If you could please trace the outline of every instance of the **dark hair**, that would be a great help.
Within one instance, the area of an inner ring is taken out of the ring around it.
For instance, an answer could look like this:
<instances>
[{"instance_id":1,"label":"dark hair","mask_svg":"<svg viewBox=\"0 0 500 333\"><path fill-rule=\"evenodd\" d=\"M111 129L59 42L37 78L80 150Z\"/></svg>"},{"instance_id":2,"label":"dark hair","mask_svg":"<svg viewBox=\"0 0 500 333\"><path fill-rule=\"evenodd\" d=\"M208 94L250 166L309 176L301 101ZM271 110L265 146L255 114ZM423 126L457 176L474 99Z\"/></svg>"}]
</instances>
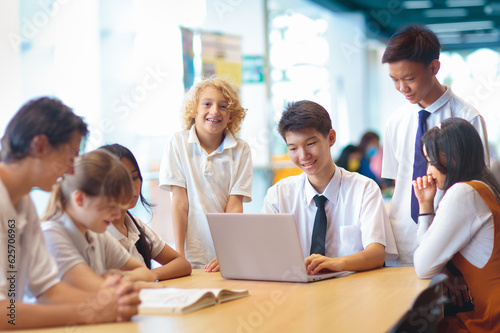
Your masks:
<instances>
[{"instance_id":1,"label":"dark hair","mask_svg":"<svg viewBox=\"0 0 500 333\"><path fill-rule=\"evenodd\" d=\"M441 46L436 34L429 29L418 25L409 25L397 31L389 40L382 58L382 63L391 63L403 60L407 60L411 62L423 63L426 67L434 60L439 58Z\"/></svg>"},{"instance_id":2,"label":"dark hair","mask_svg":"<svg viewBox=\"0 0 500 333\"><path fill-rule=\"evenodd\" d=\"M480 137L477 131L470 123L463 119L453 117L445 120L440 125L429 130L425 133L421 140L422 154L424 145L431 163L437 170L446 175L444 187L445 191L458 182L464 182L476 180L482 181L490 187L500 203L500 186L485 164L484 148Z\"/></svg>"},{"instance_id":3,"label":"dark hair","mask_svg":"<svg viewBox=\"0 0 500 333\"><path fill-rule=\"evenodd\" d=\"M88 134L87 126L81 117L75 115L69 107L62 103L59 99L47 97L41 97L41 98L30 100L22 106L10 121L1 140L0 161L7 162L13 162L24 158L29 155L31 142L36 135L45 135L52 146L55 147L70 141L72 133L76 130L84 137Z\"/></svg>"},{"instance_id":4,"label":"dark hair","mask_svg":"<svg viewBox=\"0 0 500 333\"><path fill-rule=\"evenodd\" d=\"M131 151L127 148L119 144L111 144L109 145L105 145L98 148L105 150L109 152L115 156L120 160L124 158L129 160L137 171L139 178L141 182L141 190L139 194L140 201L146 210L152 215L152 207L153 205L146 200L142 193L142 186L143 178L139 166L135 157ZM140 233L139 238L135 245L138 251L143 257L147 267L151 270L152 248L152 241L148 235L146 234L144 229L127 210L127 214L131 219L136 226Z\"/></svg>"},{"instance_id":5,"label":"dark hair","mask_svg":"<svg viewBox=\"0 0 500 333\"><path fill-rule=\"evenodd\" d=\"M380 140L379 135L374 132L370 131L367 131L362 137L358 146L358 147L360 151L363 155L365 154L369 143L374 140Z\"/></svg>"},{"instance_id":6,"label":"dark hair","mask_svg":"<svg viewBox=\"0 0 500 333\"><path fill-rule=\"evenodd\" d=\"M351 145L347 145L342 151L341 155L339 157L335 163L336 165L345 169L348 170L348 163L350 154L360 152L360 150L357 146ZM356 170L349 170L350 171L358 171Z\"/></svg>"},{"instance_id":7,"label":"dark hair","mask_svg":"<svg viewBox=\"0 0 500 333\"><path fill-rule=\"evenodd\" d=\"M278 130L281 136L286 140L285 136L287 132L299 132L307 128L313 128L325 136L327 136L332 127L331 119L327 111L320 105L312 101L302 100L303 101L291 102L285 107L278 125Z\"/></svg>"}]
</instances>

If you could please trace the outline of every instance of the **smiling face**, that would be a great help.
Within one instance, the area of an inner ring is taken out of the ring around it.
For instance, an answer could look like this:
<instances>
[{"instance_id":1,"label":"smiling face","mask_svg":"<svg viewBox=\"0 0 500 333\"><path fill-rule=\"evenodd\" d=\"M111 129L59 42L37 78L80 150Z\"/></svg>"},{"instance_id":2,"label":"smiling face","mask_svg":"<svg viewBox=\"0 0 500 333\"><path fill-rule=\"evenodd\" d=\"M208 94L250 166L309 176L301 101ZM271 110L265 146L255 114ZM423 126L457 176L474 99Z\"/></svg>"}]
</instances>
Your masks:
<instances>
[{"instance_id":1,"label":"smiling face","mask_svg":"<svg viewBox=\"0 0 500 333\"><path fill-rule=\"evenodd\" d=\"M57 180L65 174L74 174L74 165L75 159L79 154L80 147L82 136L78 131L74 131L69 142L60 145L56 147L52 147L47 143L46 153L43 154L39 170L40 178L39 176L40 182L36 185L42 190L50 192Z\"/></svg>"},{"instance_id":2,"label":"smiling face","mask_svg":"<svg viewBox=\"0 0 500 333\"><path fill-rule=\"evenodd\" d=\"M73 220L79 229L84 232L88 229L97 233L101 233L105 232L110 224L121 215L122 210L127 208L129 204L121 204L111 200L102 196L93 197L87 195L81 191L78 190L73 193L73 199L75 204L76 214L71 214Z\"/></svg>"},{"instance_id":3,"label":"smiling face","mask_svg":"<svg viewBox=\"0 0 500 333\"><path fill-rule=\"evenodd\" d=\"M444 190L444 187L446 179L446 174L445 174L438 170L434 164L431 161L427 154L427 151L425 145L423 147L424 156L427 161L428 164L427 169L427 175L431 176L435 181L437 186L440 190Z\"/></svg>"},{"instance_id":4,"label":"smiling face","mask_svg":"<svg viewBox=\"0 0 500 333\"><path fill-rule=\"evenodd\" d=\"M334 170L334 165L331 157L330 148L335 143L336 135L333 129L325 136L315 129L311 128L306 128L298 132L287 131L285 135L285 139L287 144L288 152L290 158L294 164L310 177L331 177Z\"/></svg>"},{"instance_id":5,"label":"smiling face","mask_svg":"<svg viewBox=\"0 0 500 333\"><path fill-rule=\"evenodd\" d=\"M214 137L222 140L222 136L224 131L231 119L230 111L228 109L228 101L220 90L212 86L207 86L202 92L199 99L196 113L193 117L195 120L195 128L200 141L209 139Z\"/></svg>"},{"instance_id":6,"label":"smiling face","mask_svg":"<svg viewBox=\"0 0 500 333\"><path fill-rule=\"evenodd\" d=\"M439 70L440 64L438 60L434 60L427 66L419 62L411 62L407 60L402 60L389 63L389 74L394 84L395 89L405 96L408 101L413 104L418 104L423 107L427 107L436 101L442 94L444 90L437 80L435 76Z\"/></svg>"}]
</instances>

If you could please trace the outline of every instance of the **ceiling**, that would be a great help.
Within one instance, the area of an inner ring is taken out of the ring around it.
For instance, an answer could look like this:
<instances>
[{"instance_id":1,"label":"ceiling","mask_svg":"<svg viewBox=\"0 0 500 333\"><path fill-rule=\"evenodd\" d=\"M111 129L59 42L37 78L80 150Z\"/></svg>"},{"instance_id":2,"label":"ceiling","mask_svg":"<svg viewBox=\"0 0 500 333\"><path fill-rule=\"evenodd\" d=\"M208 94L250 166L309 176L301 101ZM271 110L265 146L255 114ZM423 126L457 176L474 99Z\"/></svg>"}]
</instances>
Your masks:
<instances>
[{"instance_id":1,"label":"ceiling","mask_svg":"<svg viewBox=\"0 0 500 333\"><path fill-rule=\"evenodd\" d=\"M410 23L426 25L437 34L444 50L463 49L474 49L482 47L500 47L500 1L484 0L311 0L328 9L335 11L360 11L365 14L367 25L367 34L386 41L399 27Z\"/></svg>"}]
</instances>

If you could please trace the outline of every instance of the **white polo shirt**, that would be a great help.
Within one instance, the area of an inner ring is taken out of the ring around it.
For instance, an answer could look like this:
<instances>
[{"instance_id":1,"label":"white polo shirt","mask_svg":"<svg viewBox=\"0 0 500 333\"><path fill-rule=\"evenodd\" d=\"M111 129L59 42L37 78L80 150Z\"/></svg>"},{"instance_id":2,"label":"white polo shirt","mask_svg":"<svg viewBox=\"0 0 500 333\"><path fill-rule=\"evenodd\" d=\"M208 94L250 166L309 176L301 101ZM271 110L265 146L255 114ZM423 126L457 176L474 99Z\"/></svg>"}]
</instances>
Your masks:
<instances>
[{"instance_id":1,"label":"white polo shirt","mask_svg":"<svg viewBox=\"0 0 500 333\"><path fill-rule=\"evenodd\" d=\"M78 264L82 263L86 263L96 274L101 275L109 269L120 269L127 263L131 256L112 235L107 232L99 234L87 229L86 236L77 228L71 219L67 214L63 214L57 221L45 221L41 223L43 234L46 240L50 252L56 260L59 271L59 277L63 277L68 270Z\"/></svg>"},{"instance_id":2,"label":"white polo shirt","mask_svg":"<svg viewBox=\"0 0 500 333\"><path fill-rule=\"evenodd\" d=\"M322 194L328 199L325 204L325 209L328 221L326 236L325 255L334 258L357 253L365 249L369 244L378 243L385 246L385 260L394 260L398 255L392 231L379 187L374 181L357 173L350 172L337 166L334 175ZM306 174L284 178L269 189L264 201L263 213L293 213L296 223L304 258L309 256L314 221L317 209L313 197L318 194L309 181Z\"/></svg>"},{"instance_id":3,"label":"white polo shirt","mask_svg":"<svg viewBox=\"0 0 500 333\"><path fill-rule=\"evenodd\" d=\"M189 204L188 220L185 247L186 256L193 268L201 268L216 256L205 213L220 213L224 212L230 195L242 195L244 203L251 201L252 178L253 174L250 146L244 141L234 137L226 128L225 137L220 147L209 154L201 147L193 124L190 130L175 133L166 144L161 163L159 175L160 188L171 192L171 185L186 188Z\"/></svg>"},{"instance_id":4,"label":"white polo shirt","mask_svg":"<svg viewBox=\"0 0 500 333\"><path fill-rule=\"evenodd\" d=\"M406 104L391 116L386 126L384 135L383 148L382 178L396 179L395 188L389 211L389 216L399 252L398 260L387 264L391 266L413 266L413 254L418 244L416 235L417 231L417 225L411 217L411 197L415 143L416 134L418 126L418 112L423 109L417 104ZM444 120L451 117L458 117L467 120L475 127L484 143L488 142L485 122L482 116L471 106L453 94L449 87L445 86L446 91L443 95L425 110L431 113L427 120L427 129L431 129L439 124ZM488 144L484 145L486 162L489 167L489 157ZM434 202L436 207L442 196L442 191L438 191Z\"/></svg>"},{"instance_id":5,"label":"white polo shirt","mask_svg":"<svg viewBox=\"0 0 500 333\"><path fill-rule=\"evenodd\" d=\"M121 232L117 230L115 226L112 224L106 229L114 238L118 240L121 244L133 258L144 264L145 264L143 256L140 254L135 245L140 237L140 232L128 214L125 217L125 224L127 228L128 232L128 237L124 236ZM148 236L152 243L152 247L151 256L153 259L162 251L166 244L159 236L158 234L138 218L134 216L134 218L138 224L142 227L146 235Z\"/></svg>"},{"instance_id":6,"label":"white polo shirt","mask_svg":"<svg viewBox=\"0 0 500 333\"><path fill-rule=\"evenodd\" d=\"M57 277L57 267L47 248L40 228L39 219L34 205L29 195L26 195L14 206L4 185L0 179L0 265L1 269L0 276L0 300L14 299L22 302L26 288L27 296L36 297L42 294L60 281Z\"/></svg>"},{"instance_id":7,"label":"white polo shirt","mask_svg":"<svg viewBox=\"0 0 500 333\"><path fill-rule=\"evenodd\" d=\"M440 202L435 216L419 216L418 237L420 243L414 254L415 269L419 278L430 278L440 273L448 261L452 259L455 254L459 252L473 265L479 268L484 267L492 255L494 244L494 227L493 214L479 193L470 185L463 183L456 183L448 189Z\"/></svg>"}]
</instances>

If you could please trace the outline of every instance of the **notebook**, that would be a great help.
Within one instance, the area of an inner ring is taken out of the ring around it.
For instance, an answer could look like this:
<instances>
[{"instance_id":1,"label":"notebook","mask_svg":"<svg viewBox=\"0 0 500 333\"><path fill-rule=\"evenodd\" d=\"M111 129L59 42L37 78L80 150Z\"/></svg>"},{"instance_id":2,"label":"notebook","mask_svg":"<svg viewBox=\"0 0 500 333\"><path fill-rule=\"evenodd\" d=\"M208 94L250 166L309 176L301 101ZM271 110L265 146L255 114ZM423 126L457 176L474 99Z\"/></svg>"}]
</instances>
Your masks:
<instances>
[{"instance_id":1,"label":"notebook","mask_svg":"<svg viewBox=\"0 0 500 333\"><path fill-rule=\"evenodd\" d=\"M253 214L231 213L207 213L208 222L220 268L221 276L230 279L261 280L295 282L310 282L330 278L344 276L353 272L328 272L308 276L294 219L293 214Z\"/></svg>"}]
</instances>

